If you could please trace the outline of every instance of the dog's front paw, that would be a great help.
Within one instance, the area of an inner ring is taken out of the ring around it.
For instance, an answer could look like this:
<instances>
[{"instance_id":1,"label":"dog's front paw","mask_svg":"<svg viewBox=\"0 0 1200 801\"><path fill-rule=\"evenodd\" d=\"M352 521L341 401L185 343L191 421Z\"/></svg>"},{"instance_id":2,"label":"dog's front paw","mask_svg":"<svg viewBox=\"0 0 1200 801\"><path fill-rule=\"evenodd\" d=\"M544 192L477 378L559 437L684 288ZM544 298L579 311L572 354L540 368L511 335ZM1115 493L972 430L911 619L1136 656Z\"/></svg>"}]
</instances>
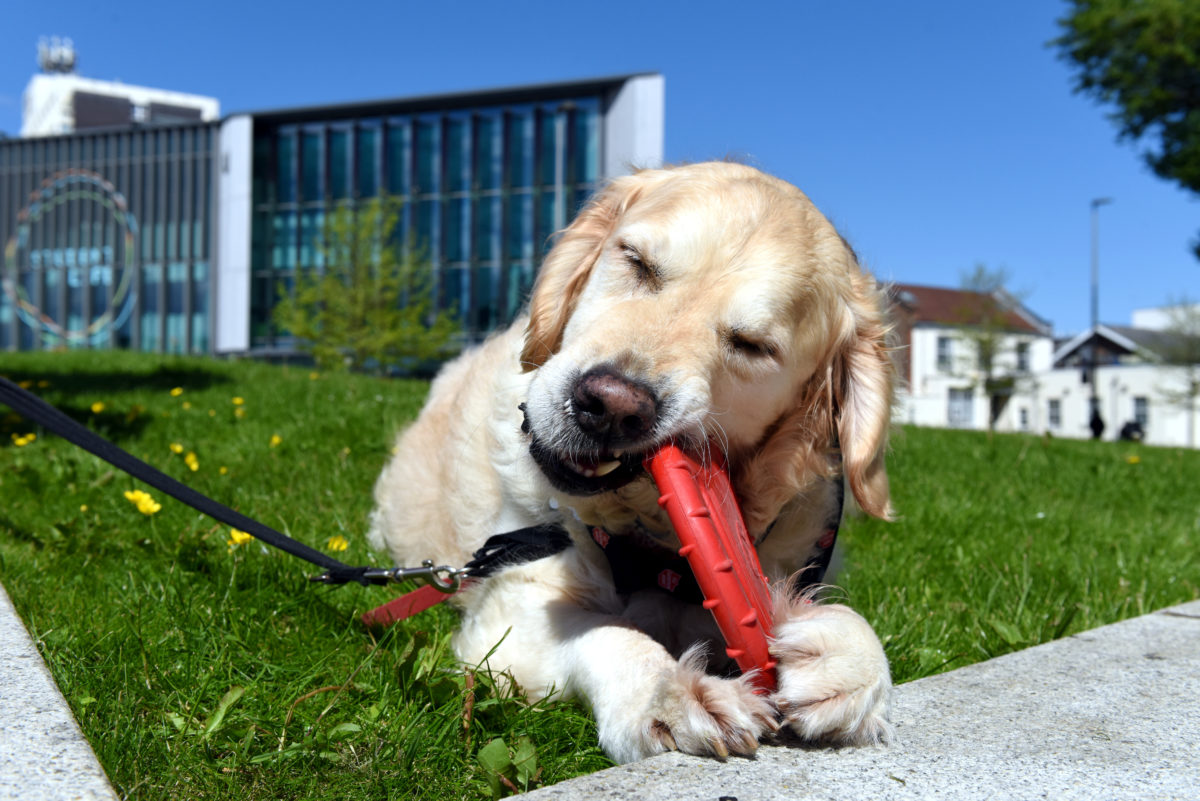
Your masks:
<instances>
[{"instance_id":1,"label":"dog's front paw","mask_svg":"<svg viewBox=\"0 0 1200 801\"><path fill-rule=\"evenodd\" d=\"M670 750L725 759L731 754L749 756L755 754L760 736L778 731L777 712L768 697L754 693L754 686L746 678L726 679L704 674L705 657L702 648L693 647L659 680L638 737L643 757Z\"/></svg>"},{"instance_id":2,"label":"dog's front paw","mask_svg":"<svg viewBox=\"0 0 1200 801\"><path fill-rule=\"evenodd\" d=\"M820 740L859 745L890 741L893 731L887 717L891 686L888 664L879 640L866 620L846 606L795 603L777 621L770 652L777 661L777 690L772 699L784 717L784 724L805 740Z\"/></svg>"}]
</instances>

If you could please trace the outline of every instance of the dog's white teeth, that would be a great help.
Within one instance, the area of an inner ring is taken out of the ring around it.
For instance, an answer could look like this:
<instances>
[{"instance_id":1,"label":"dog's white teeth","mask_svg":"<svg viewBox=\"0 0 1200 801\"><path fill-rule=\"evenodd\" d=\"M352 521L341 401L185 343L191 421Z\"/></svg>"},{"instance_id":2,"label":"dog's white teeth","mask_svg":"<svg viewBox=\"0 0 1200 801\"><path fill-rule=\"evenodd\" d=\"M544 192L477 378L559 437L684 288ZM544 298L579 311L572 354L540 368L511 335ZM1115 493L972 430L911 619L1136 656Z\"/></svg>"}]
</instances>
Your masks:
<instances>
[{"instance_id":1,"label":"dog's white teeth","mask_svg":"<svg viewBox=\"0 0 1200 801\"><path fill-rule=\"evenodd\" d=\"M615 450L612 455L616 458L620 458L625 452L624 450Z\"/></svg>"},{"instance_id":2,"label":"dog's white teeth","mask_svg":"<svg viewBox=\"0 0 1200 801\"><path fill-rule=\"evenodd\" d=\"M619 461L615 460L598 464L594 472L596 476L605 476L622 465Z\"/></svg>"}]
</instances>

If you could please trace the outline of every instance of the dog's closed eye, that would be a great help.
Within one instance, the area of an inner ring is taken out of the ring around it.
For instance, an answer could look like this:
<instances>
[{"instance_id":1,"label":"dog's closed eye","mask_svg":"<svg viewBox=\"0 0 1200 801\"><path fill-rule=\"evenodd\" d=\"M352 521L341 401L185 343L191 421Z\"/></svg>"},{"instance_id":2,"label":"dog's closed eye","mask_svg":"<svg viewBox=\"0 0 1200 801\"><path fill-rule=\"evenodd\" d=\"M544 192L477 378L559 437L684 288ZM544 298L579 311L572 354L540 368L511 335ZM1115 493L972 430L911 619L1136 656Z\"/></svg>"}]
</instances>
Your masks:
<instances>
[{"instance_id":1,"label":"dog's closed eye","mask_svg":"<svg viewBox=\"0 0 1200 801\"><path fill-rule=\"evenodd\" d=\"M654 292L662 288L663 280L659 266L652 260L643 254L638 248L627 242L623 241L619 244L621 252L625 260L632 268L636 279L640 285Z\"/></svg>"},{"instance_id":2,"label":"dog's closed eye","mask_svg":"<svg viewBox=\"0 0 1200 801\"><path fill-rule=\"evenodd\" d=\"M734 327L726 330L723 337L726 346L734 352L751 359L776 359L779 352L777 345L768 338Z\"/></svg>"}]
</instances>

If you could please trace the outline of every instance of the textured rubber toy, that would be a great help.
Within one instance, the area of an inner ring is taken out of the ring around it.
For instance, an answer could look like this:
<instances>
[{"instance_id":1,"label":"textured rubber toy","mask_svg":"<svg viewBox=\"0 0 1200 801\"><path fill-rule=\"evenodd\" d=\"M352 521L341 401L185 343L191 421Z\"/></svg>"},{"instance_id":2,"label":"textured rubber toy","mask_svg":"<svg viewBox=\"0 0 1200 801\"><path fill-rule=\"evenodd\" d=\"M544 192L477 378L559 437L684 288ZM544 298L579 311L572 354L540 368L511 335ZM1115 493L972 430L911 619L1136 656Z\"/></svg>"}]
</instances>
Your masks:
<instances>
[{"instance_id":1,"label":"textured rubber toy","mask_svg":"<svg viewBox=\"0 0 1200 801\"><path fill-rule=\"evenodd\" d=\"M726 642L726 651L743 672L758 670L753 679L760 691L769 692L775 689L775 662L768 653L772 607L768 583L747 532L725 469L719 465L701 465L675 446L665 446L645 460L645 466L654 479L660 493L659 504L667 511L681 543L680 555L686 558L705 598L703 604L713 615Z\"/></svg>"}]
</instances>

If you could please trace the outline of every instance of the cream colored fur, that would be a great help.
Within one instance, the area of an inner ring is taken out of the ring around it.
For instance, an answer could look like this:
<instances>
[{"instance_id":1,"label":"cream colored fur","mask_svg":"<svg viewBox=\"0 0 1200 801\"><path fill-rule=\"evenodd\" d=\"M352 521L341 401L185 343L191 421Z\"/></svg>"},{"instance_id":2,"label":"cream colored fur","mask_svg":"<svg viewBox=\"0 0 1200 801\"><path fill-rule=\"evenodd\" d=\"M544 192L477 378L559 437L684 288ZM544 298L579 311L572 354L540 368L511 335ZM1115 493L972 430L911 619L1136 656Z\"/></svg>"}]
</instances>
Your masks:
<instances>
[{"instance_id":1,"label":"cream colored fur","mask_svg":"<svg viewBox=\"0 0 1200 801\"><path fill-rule=\"evenodd\" d=\"M773 651L779 660L778 690L771 698L754 694L748 681L705 674L720 651L689 646L717 638L708 614L654 591L618 596L605 559L586 531L595 524L620 537L636 521L670 542L674 537L645 475L611 492L583 497L558 492L531 458L520 405L526 405L530 430L541 441L565 449L572 440L571 387L582 372L607 364L651 388L663 404L646 450L671 439L703 457L710 447L724 450L751 536L762 539L759 555L768 577L781 583L805 564L834 502L832 443L839 442L847 484L863 511L886 518L891 512L884 461L891 395L891 374L877 289L842 238L798 189L744 165L714 163L643 172L611 182L561 235L542 268L526 318L450 364L433 384L424 412L402 436L377 485L369 540L401 564L466 562L491 534L545 522L562 522L575 545L555 556L503 570L455 597L464 617L453 644L459 660L505 672L532 698L555 693L584 698L595 712L602 746L615 761L629 761L674 748L697 754L752 754L760 738L785 725L803 738L863 744L888 739L889 670L880 643L865 619L845 606L811 603L777 591Z\"/></svg>"}]
</instances>

